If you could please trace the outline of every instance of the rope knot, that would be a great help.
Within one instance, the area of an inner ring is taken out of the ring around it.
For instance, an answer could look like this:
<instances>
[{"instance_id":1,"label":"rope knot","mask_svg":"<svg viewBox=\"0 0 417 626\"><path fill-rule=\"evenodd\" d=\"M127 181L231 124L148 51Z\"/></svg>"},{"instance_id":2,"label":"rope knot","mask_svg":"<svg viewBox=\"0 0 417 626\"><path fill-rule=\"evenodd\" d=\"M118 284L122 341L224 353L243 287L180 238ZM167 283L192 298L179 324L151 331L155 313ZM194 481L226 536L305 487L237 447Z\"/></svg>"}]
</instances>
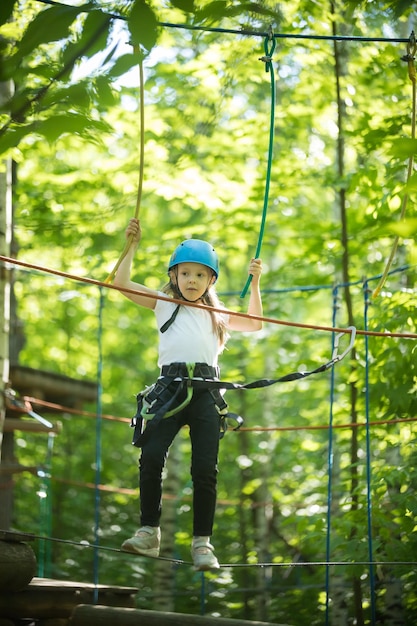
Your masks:
<instances>
[{"instance_id":1,"label":"rope knot","mask_svg":"<svg viewBox=\"0 0 417 626\"><path fill-rule=\"evenodd\" d=\"M270 27L268 36L264 39L264 47L265 55L258 60L265 62L265 67L266 73L270 71L272 60L272 56L276 45L276 41L271 27Z\"/></svg>"},{"instance_id":2,"label":"rope knot","mask_svg":"<svg viewBox=\"0 0 417 626\"><path fill-rule=\"evenodd\" d=\"M415 55L417 51L417 44L414 31L412 31L409 40L407 44L407 51L405 55L400 59L408 63L408 72L410 80L414 83L416 82L416 70L414 62L415 60Z\"/></svg>"}]
</instances>

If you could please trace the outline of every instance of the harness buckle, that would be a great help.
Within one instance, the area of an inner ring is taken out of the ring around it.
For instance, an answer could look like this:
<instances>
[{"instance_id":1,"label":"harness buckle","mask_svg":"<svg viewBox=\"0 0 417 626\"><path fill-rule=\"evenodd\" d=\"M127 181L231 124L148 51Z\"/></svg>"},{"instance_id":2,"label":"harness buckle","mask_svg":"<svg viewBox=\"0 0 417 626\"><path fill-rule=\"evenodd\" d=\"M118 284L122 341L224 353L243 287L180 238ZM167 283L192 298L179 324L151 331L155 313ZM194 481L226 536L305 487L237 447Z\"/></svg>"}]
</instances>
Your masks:
<instances>
[{"instance_id":1,"label":"harness buckle","mask_svg":"<svg viewBox=\"0 0 417 626\"><path fill-rule=\"evenodd\" d=\"M340 338L346 334L345 332L341 332L337 334L334 340L334 343L332 357L332 362L335 363L341 361L353 348L356 336L356 326L350 326L346 329L350 331L350 341L348 346L342 354L338 354L338 350Z\"/></svg>"},{"instance_id":2,"label":"harness buckle","mask_svg":"<svg viewBox=\"0 0 417 626\"><path fill-rule=\"evenodd\" d=\"M187 363L186 365L188 377L187 382L186 380L187 387L191 387L191 380L194 376L194 372L196 365L195 363Z\"/></svg>"}]
</instances>

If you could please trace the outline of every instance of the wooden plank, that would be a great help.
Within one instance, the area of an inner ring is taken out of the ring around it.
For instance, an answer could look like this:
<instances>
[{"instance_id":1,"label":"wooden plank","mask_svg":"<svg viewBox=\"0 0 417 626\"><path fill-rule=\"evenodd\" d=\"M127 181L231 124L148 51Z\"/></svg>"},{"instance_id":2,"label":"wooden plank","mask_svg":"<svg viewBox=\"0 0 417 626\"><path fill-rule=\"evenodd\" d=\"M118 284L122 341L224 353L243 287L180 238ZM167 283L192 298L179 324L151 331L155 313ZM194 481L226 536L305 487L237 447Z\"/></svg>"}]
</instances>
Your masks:
<instances>
[{"instance_id":1,"label":"wooden plank","mask_svg":"<svg viewBox=\"0 0 417 626\"><path fill-rule=\"evenodd\" d=\"M62 581L38 578L34 578L30 584L24 590L13 593L4 593L0 590L0 616L15 619L23 619L27 618L36 619L69 618L77 604L94 604L97 600L102 606L115 607L129 608L135 606L135 596L138 592L137 588L127 587L115 587L104 585L98 585L97 589L93 584L70 581Z\"/></svg>"},{"instance_id":2,"label":"wooden plank","mask_svg":"<svg viewBox=\"0 0 417 626\"><path fill-rule=\"evenodd\" d=\"M19 463L13 462L5 462L0 465L0 476L6 476L18 473L28 472L36 475L38 470L38 466L26 466Z\"/></svg>"},{"instance_id":3,"label":"wooden plank","mask_svg":"<svg viewBox=\"0 0 417 626\"><path fill-rule=\"evenodd\" d=\"M62 423L60 422L55 423L52 428L49 428L34 419L30 421L28 419L16 418L12 418L8 417L5 419L3 431L6 432L11 432L15 431L39 433L47 434L52 433L58 434L62 432Z\"/></svg>"},{"instance_id":4,"label":"wooden plank","mask_svg":"<svg viewBox=\"0 0 417 626\"><path fill-rule=\"evenodd\" d=\"M31 583L31 587L39 589L48 589L53 591L55 589L68 589L76 592L84 590L91 591L97 589L102 593L111 593L117 595L135 595L139 590L135 587L116 586L106 585L95 585L91 583L77 582L65 580L58 580L46 578L39 578L35 577Z\"/></svg>"},{"instance_id":5,"label":"wooden plank","mask_svg":"<svg viewBox=\"0 0 417 626\"><path fill-rule=\"evenodd\" d=\"M17 365L10 366L10 374L11 386L22 395L32 395L36 392L36 396L52 402L57 402L66 406L71 407L78 405L83 402L92 402L96 400L97 396L97 382L74 379L67 376L56 373L34 369L25 366Z\"/></svg>"},{"instance_id":6,"label":"wooden plank","mask_svg":"<svg viewBox=\"0 0 417 626\"><path fill-rule=\"evenodd\" d=\"M183 626L289 626L268 622L250 621L237 619L219 618L179 613L174 613L124 608L126 609L106 607L97 605L92 606L86 605L80 605L75 608L70 621L70 626L116 626L139 626Z\"/></svg>"}]
</instances>

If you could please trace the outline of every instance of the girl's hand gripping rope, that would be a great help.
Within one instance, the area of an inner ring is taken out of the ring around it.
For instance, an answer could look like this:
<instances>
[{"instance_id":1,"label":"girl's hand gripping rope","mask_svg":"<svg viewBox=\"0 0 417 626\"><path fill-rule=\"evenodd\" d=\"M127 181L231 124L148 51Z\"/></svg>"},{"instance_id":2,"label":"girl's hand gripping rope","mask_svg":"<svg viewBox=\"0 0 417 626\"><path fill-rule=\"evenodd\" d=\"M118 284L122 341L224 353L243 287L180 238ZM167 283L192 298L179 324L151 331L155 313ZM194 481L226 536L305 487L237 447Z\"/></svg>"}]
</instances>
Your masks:
<instances>
[{"instance_id":1,"label":"girl's hand gripping rope","mask_svg":"<svg viewBox=\"0 0 417 626\"><path fill-rule=\"evenodd\" d=\"M126 239L136 246L140 243L142 236L141 225L139 219L135 218L131 218L125 232Z\"/></svg>"}]
</instances>

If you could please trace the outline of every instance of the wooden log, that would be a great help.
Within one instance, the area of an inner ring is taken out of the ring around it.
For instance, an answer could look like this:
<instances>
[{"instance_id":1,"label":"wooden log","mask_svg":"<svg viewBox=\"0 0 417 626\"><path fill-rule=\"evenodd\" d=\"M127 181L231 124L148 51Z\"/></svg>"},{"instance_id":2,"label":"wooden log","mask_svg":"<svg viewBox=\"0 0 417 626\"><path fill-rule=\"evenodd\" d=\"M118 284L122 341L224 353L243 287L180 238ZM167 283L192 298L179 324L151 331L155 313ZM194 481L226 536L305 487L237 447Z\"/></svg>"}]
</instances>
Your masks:
<instances>
[{"instance_id":1,"label":"wooden log","mask_svg":"<svg viewBox=\"0 0 417 626\"><path fill-rule=\"evenodd\" d=\"M14 463L8 462L0 464L0 473L1 477L10 476L14 474L26 472L36 475L38 470L38 466L25 466L15 462Z\"/></svg>"},{"instance_id":2,"label":"wooden log","mask_svg":"<svg viewBox=\"0 0 417 626\"><path fill-rule=\"evenodd\" d=\"M133 607L138 589L131 587L115 587L104 585L97 585L67 581L62 581L39 578L34 578L30 584L22 591L14 593L3 593L0 587L0 616L15 619L29 618L33 620L46 619L62 619L70 617L74 608L80 604L95 603L96 597L100 605L127 607Z\"/></svg>"},{"instance_id":3,"label":"wooden log","mask_svg":"<svg viewBox=\"0 0 417 626\"><path fill-rule=\"evenodd\" d=\"M127 609L99 606L101 605L79 605L74 610L69 622L70 626L110 626L155 626L281 626L270 622L249 621L237 619L219 618L187 614L153 611L137 609Z\"/></svg>"},{"instance_id":4,"label":"wooden log","mask_svg":"<svg viewBox=\"0 0 417 626\"><path fill-rule=\"evenodd\" d=\"M21 532L12 530L0 530L0 540L12 542L23 542L34 541L36 538L36 536L30 533Z\"/></svg>"},{"instance_id":5,"label":"wooden log","mask_svg":"<svg viewBox=\"0 0 417 626\"><path fill-rule=\"evenodd\" d=\"M51 429L33 419L29 421L28 419L6 417L4 424L4 428L3 432L11 432L16 430L18 431L25 432L42 433L47 434L51 433L60 434L62 431L62 424L60 421L55 423Z\"/></svg>"},{"instance_id":6,"label":"wooden log","mask_svg":"<svg viewBox=\"0 0 417 626\"><path fill-rule=\"evenodd\" d=\"M25 366L17 365L11 365L10 370L10 376L11 386L22 395L29 395L44 399L53 402L57 402L68 407L73 407L83 402L91 402L96 400L97 396L97 383L90 381L73 379L67 376L56 373L34 369Z\"/></svg>"},{"instance_id":7,"label":"wooden log","mask_svg":"<svg viewBox=\"0 0 417 626\"><path fill-rule=\"evenodd\" d=\"M26 588L35 575L37 566L35 554L32 548L25 543L0 540L0 590L15 592Z\"/></svg>"}]
</instances>

